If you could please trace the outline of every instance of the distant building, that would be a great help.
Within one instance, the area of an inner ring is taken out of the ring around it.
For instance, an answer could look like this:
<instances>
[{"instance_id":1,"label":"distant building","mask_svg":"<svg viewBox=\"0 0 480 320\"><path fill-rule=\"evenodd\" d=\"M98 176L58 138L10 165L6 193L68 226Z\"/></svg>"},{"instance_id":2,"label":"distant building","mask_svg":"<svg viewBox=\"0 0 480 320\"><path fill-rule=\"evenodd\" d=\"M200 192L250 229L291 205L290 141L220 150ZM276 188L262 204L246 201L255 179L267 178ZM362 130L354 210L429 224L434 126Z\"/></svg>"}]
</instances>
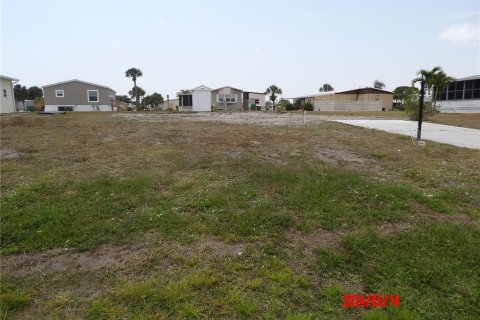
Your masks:
<instances>
[{"instance_id":1,"label":"distant building","mask_svg":"<svg viewBox=\"0 0 480 320\"><path fill-rule=\"evenodd\" d=\"M15 112L15 100L14 95L13 84L19 81L18 79L13 78L1 75L0 74L1 89L0 112L1 113L6 113Z\"/></svg>"},{"instance_id":2,"label":"distant building","mask_svg":"<svg viewBox=\"0 0 480 320\"><path fill-rule=\"evenodd\" d=\"M473 76L457 79L449 84L445 90L439 93L437 100L436 109L441 112L446 113L480 113L480 75Z\"/></svg>"},{"instance_id":3,"label":"distant building","mask_svg":"<svg viewBox=\"0 0 480 320\"><path fill-rule=\"evenodd\" d=\"M293 103L294 105L304 101L312 103L315 111L385 111L392 110L393 106L393 92L368 87L366 88L362 88L339 92L327 92L322 94L293 98Z\"/></svg>"},{"instance_id":4,"label":"distant building","mask_svg":"<svg viewBox=\"0 0 480 320\"><path fill-rule=\"evenodd\" d=\"M245 110L265 110L265 94L263 93L248 91L243 91L243 90L227 86L212 90L212 99L213 105L216 110Z\"/></svg>"},{"instance_id":5,"label":"distant building","mask_svg":"<svg viewBox=\"0 0 480 320\"><path fill-rule=\"evenodd\" d=\"M164 111L171 110L177 110L177 109L179 106L179 99L177 96L177 98L165 100L164 101L160 106L160 109Z\"/></svg>"},{"instance_id":6,"label":"distant building","mask_svg":"<svg viewBox=\"0 0 480 320\"><path fill-rule=\"evenodd\" d=\"M104 86L75 79L67 81L52 84L43 86L45 106L45 111L49 112L54 111L115 111L114 103L116 96L114 89Z\"/></svg>"},{"instance_id":7,"label":"distant building","mask_svg":"<svg viewBox=\"0 0 480 320\"><path fill-rule=\"evenodd\" d=\"M256 110L260 110L264 108L265 104L265 94L263 93L244 91L243 90L227 86L215 89L210 88L203 85L192 89L190 94L185 94L179 95L179 107L181 107L183 111L187 110L196 111L211 111L212 109L217 110L226 110L230 111L241 110L251 110L254 106Z\"/></svg>"}]
</instances>

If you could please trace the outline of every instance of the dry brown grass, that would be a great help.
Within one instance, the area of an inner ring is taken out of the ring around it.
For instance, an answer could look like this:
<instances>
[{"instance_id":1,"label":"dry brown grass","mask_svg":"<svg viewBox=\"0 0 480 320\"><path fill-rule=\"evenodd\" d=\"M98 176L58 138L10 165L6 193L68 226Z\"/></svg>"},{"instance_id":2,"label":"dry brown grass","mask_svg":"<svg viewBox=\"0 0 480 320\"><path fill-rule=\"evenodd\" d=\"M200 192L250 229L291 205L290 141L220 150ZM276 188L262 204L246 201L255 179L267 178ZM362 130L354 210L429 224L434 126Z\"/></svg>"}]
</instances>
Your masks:
<instances>
[{"instance_id":1,"label":"dry brown grass","mask_svg":"<svg viewBox=\"0 0 480 320\"><path fill-rule=\"evenodd\" d=\"M469 128L480 129L480 114L464 114L442 113L437 113L428 121L431 122L441 124L456 126Z\"/></svg>"},{"instance_id":2,"label":"dry brown grass","mask_svg":"<svg viewBox=\"0 0 480 320\"><path fill-rule=\"evenodd\" d=\"M330 111L322 111L318 112L314 112L314 114L329 116L336 117L334 116L349 117L359 117L363 118L366 117L370 118L391 119L408 119L408 118L403 111L375 111L353 112L348 111L342 112L338 111L334 112Z\"/></svg>"}]
</instances>

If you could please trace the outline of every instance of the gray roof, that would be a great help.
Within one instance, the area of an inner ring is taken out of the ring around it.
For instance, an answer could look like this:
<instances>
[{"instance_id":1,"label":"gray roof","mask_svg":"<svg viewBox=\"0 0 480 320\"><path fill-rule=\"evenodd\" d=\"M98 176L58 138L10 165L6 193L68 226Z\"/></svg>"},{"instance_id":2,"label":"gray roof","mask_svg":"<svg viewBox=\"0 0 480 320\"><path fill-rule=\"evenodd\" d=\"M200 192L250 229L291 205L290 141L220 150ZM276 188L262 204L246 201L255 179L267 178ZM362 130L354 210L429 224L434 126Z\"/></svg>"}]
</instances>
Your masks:
<instances>
[{"instance_id":1,"label":"gray roof","mask_svg":"<svg viewBox=\"0 0 480 320\"><path fill-rule=\"evenodd\" d=\"M480 75L475 75L471 76L462 78L458 78L454 80L456 81L459 81L474 80L480 79Z\"/></svg>"},{"instance_id":2,"label":"gray roof","mask_svg":"<svg viewBox=\"0 0 480 320\"><path fill-rule=\"evenodd\" d=\"M214 91L215 91L226 88L230 88L236 90L244 92L243 91L243 90L229 86L225 86L211 90Z\"/></svg>"},{"instance_id":3,"label":"gray roof","mask_svg":"<svg viewBox=\"0 0 480 320\"><path fill-rule=\"evenodd\" d=\"M211 91L212 89L204 85L201 85L192 89L190 89L190 91L201 90L209 90Z\"/></svg>"},{"instance_id":4,"label":"gray roof","mask_svg":"<svg viewBox=\"0 0 480 320\"><path fill-rule=\"evenodd\" d=\"M48 87L55 86L72 82L78 82L89 85L105 88L114 92L117 92L109 87L88 82L76 79L72 79L72 80L65 81L51 84L42 86L43 88Z\"/></svg>"}]
</instances>

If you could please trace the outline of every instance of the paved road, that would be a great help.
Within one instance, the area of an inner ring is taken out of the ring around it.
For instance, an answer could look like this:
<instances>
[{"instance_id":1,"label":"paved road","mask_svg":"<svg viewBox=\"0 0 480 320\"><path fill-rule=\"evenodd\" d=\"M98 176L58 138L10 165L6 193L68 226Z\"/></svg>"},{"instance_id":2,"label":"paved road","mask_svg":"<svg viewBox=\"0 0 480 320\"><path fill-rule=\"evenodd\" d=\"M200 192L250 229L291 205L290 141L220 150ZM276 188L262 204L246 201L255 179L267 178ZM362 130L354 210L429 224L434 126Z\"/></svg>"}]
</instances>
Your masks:
<instances>
[{"instance_id":1,"label":"paved road","mask_svg":"<svg viewBox=\"0 0 480 320\"><path fill-rule=\"evenodd\" d=\"M423 122L422 127L422 139L429 140L452 145L474 149L480 149L480 130ZM333 120L335 121L347 124L385 131L393 133L416 137L417 129L417 122L401 120Z\"/></svg>"}]
</instances>

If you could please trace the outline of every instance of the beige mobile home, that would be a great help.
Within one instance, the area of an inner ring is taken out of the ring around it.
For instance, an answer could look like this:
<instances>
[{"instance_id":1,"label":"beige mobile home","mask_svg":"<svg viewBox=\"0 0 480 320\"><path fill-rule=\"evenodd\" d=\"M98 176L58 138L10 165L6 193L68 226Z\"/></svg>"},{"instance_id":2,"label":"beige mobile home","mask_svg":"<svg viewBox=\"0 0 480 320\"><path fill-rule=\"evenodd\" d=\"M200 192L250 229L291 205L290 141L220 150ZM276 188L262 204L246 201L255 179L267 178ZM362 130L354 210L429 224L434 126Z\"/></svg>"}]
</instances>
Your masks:
<instances>
[{"instance_id":1,"label":"beige mobile home","mask_svg":"<svg viewBox=\"0 0 480 320\"><path fill-rule=\"evenodd\" d=\"M304 97L294 98L294 104L297 100L311 102L314 106L314 111L385 111L392 110L393 106L393 93L391 92L379 89L366 87L368 88L362 88L339 92L332 92Z\"/></svg>"}]
</instances>

